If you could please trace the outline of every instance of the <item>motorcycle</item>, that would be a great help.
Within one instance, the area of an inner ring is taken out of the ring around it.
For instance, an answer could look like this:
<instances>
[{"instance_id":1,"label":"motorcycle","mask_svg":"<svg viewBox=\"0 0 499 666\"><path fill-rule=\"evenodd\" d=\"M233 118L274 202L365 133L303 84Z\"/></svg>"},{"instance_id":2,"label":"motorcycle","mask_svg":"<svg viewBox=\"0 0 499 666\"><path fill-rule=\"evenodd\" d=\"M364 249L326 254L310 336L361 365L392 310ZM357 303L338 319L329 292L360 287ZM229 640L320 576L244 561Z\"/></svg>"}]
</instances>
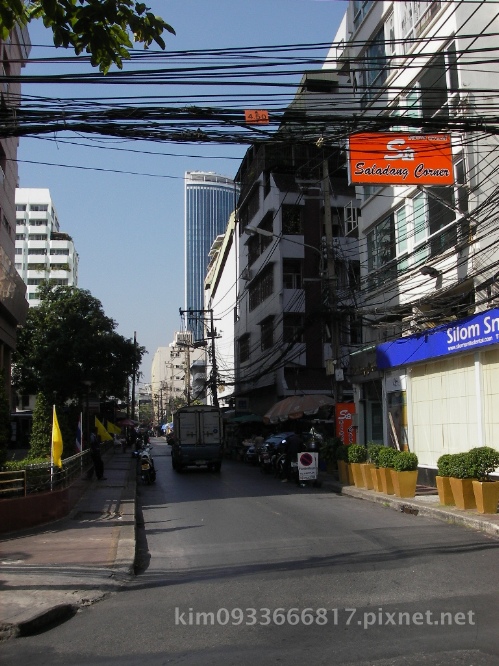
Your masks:
<instances>
[{"instance_id":1,"label":"motorcycle","mask_svg":"<svg viewBox=\"0 0 499 666\"><path fill-rule=\"evenodd\" d=\"M146 485L150 485L154 483L156 479L156 472L153 459L151 453L151 447L148 445L144 445L138 450L133 452L133 456L138 459L138 469L142 482Z\"/></svg>"}]
</instances>

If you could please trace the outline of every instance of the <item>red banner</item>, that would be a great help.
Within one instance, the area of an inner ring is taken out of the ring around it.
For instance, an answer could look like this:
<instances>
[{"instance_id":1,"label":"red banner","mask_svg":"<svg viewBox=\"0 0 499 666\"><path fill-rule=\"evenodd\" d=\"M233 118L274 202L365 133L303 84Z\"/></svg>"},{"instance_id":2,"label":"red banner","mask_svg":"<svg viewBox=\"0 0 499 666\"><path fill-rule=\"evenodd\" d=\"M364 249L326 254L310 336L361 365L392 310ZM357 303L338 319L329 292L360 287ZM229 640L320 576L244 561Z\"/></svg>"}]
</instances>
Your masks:
<instances>
[{"instance_id":1,"label":"red banner","mask_svg":"<svg viewBox=\"0 0 499 666\"><path fill-rule=\"evenodd\" d=\"M336 436L340 438L343 444L347 445L356 443L356 430L353 424L353 414L355 414L355 403L337 403L335 407L336 425Z\"/></svg>"}]
</instances>

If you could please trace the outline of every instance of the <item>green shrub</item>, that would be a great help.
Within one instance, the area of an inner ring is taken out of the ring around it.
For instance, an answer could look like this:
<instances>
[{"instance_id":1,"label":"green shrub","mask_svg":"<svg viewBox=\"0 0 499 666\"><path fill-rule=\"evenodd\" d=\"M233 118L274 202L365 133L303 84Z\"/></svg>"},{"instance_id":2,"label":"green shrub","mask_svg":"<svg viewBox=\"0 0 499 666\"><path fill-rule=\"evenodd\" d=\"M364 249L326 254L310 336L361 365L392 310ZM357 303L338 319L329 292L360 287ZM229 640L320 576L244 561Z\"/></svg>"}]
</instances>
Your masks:
<instances>
[{"instance_id":1,"label":"green shrub","mask_svg":"<svg viewBox=\"0 0 499 666\"><path fill-rule=\"evenodd\" d=\"M383 446L382 450L380 450L379 455L379 467L384 468L393 468L395 459L399 452L391 447L387 447Z\"/></svg>"},{"instance_id":2,"label":"green shrub","mask_svg":"<svg viewBox=\"0 0 499 666\"><path fill-rule=\"evenodd\" d=\"M444 477L448 477L452 476L452 460L453 454L443 454L437 461L437 465L438 475Z\"/></svg>"},{"instance_id":3,"label":"green shrub","mask_svg":"<svg viewBox=\"0 0 499 666\"><path fill-rule=\"evenodd\" d=\"M336 437L329 439L325 440L320 449L320 458L327 463L332 463L337 460L336 453L339 447L343 446L341 439Z\"/></svg>"},{"instance_id":4,"label":"green shrub","mask_svg":"<svg viewBox=\"0 0 499 666\"><path fill-rule=\"evenodd\" d=\"M367 449L363 445L353 444L348 447L348 463L365 463L367 459Z\"/></svg>"},{"instance_id":5,"label":"green shrub","mask_svg":"<svg viewBox=\"0 0 499 666\"><path fill-rule=\"evenodd\" d=\"M339 461L348 462L348 451L349 447L342 444L341 446L336 449L336 460Z\"/></svg>"},{"instance_id":6,"label":"green shrub","mask_svg":"<svg viewBox=\"0 0 499 666\"><path fill-rule=\"evenodd\" d=\"M379 467L379 454L381 450L385 448L383 445L377 444L368 444L367 449L368 456L368 460L372 463L377 467Z\"/></svg>"},{"instance_id":7,"label":"green shrub","mask_svg":"<svg viewBox=\"0 0 499 666\"><path fill-rule=\"evenodd\" d=\"M490 447L477 447L472 449L467 453L472 477L477 479L480 481L490 481L489 476L499 465L499 452Z\"/></svg>"},{"instance_id":8,"label":"green shrub","mask_svg":"<svg viewBox=\"0 0 499 666\"><path fill-rule=\"evenodd\" d=\"M463 453L451 454L451 459L449 463L451 473L450 476L452 477L461 479L474 478L473 470L472 470L470 458L468 453Z\"/></svg>"},{"instance_id":9,"label":"green shrub","mask_svg":"<svg viewBox=\"0 0 499 666\"><path fill-rule=\"evenodd\" d=\"M418 458L416 454L407 451L403 451L398 453L394 459L393 465L393 469L398 472L413 471L418 470Z\"/></svg>"}]
</instances>

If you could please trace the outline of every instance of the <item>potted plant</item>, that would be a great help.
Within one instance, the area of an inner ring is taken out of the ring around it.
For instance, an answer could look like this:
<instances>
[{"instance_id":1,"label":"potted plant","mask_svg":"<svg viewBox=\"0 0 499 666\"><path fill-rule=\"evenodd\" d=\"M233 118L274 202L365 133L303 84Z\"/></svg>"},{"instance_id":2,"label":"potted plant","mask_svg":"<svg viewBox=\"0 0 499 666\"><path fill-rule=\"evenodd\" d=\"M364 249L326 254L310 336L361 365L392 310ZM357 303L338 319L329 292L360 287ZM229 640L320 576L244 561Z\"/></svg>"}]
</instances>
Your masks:
<instances>
[{"instance_id":1,"label":"potted plant","mask_svg":"<svg viewBox=\"0 0 499 666\"><path fill-rule=\"evenodd\" d=\"M450 478L452 471L452 454L443 454L437 461L437 472L436 481L440 504L448 506L454 506L455 503L450 482Z\"/></svg>"},{"instance_id":2,"label":"potted plant","mask_svg":"<svg viewBox=\"0 0 499 666\"><path fill-rule=\"evenodd\" d=\"M338 445L334 439L329 439L324 441L320 449L320 460L326 464L326 471L331 474L334 470L336 459L336 449Z\"/></svg>"},{"instance_id":3,"label":"potted plant","mask_svg":"<svg viewBox=\"0 0 499 666\"><path fill-rule=\"evenodd\" d=\"M391 470L392 479L395 495L401 498L415 497L416 489L418 473L418 458L416 454L406 451L401 451L395 457L393 461L393 467Z\"/></svg>"},{"instance_id":4,"label":"potted plant","mask_svg":"<svg viewBox=\"0 0 499 666\"><path fill-rule=\"evenodd\" d=\"M395 457L400 453L393 448L384 446L379 453L379 471L381 479L382 491L386 494L393 495L394 493L393 484L391 474L391 470L393 467Z\"/></svg>"},{"instance_id":5,"label":"potted plant","mask_svg":"<svg viewBox=\"0 0 499 666\"><path fill-rule=\"evenodd\" d=\"M379 471L379 453L385 446L378 444L372 444L367 445L368 459L371 464L371 470L372 483L374 490L378 492L382 492L382 486L381 479Z\"/></svg>"},{"instance_id":6,"label":"potted plant","mask_svg":"<svg viewBox=\"0 0 499 666\"><path fill-rule=\"evenodd\" d=\"M474 495L472 482L473 478L473 472L468 453L459 453L451 455L450 465L451 476L449 477L454 500L456 507L463 510L476 508L476 504Z\"/></svg>"},{"instance_id":7,"label":"potted plant","mask_svg":"<svg viewBox=\"0 0 499 666\"><path fill-rule=\"evenodd\" d=\"M499 451L487 446L472 448L468 453L468 455L473 478L472 484L477 510L479 513L496 514L499 500L499 481L494 481L490 479L490 475L495 469L499 467Z\"/></svg>"},{"instance_id":8,"label":"potted plant","mask_svg":"<svg viewBox=\"0 0 499 666\"><path fill-rule=\"evenodd\" d=\"M342 484L346 485L350 484L349 472L348 467L348 447L342 444L338 447L337 447L335 451L336 458L338 469L339 479Z\"/></svg>"},{"instance_id":9,"label":"potted plant","mask_svg":"<svg viewBox=\"0 0 499 666\"><path fill-rule=\"evenodd\" d=\"M356 487L361 488L365 487L361 466L361 464L365 463L367 459L367 448L358 444L353 444L348 447L348 461L351 466L353 474L354 483Z\"/></svg>"}]
</instances>

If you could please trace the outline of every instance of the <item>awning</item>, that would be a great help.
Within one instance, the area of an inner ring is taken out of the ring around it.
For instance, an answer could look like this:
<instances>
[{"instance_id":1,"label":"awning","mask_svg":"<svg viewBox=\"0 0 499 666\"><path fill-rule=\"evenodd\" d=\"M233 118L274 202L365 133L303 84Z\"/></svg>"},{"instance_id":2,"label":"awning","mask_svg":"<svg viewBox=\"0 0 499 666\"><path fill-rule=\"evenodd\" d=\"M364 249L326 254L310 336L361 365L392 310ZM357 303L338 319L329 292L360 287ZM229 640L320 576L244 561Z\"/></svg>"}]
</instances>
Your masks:
<instances>
[{"instance_id":1,"label":"awning","mask_svg":"<svg viewBox=\"0 0 499 666\"><path fill-rule=\"evenodd\" d=\"M263 419L265 423L276 423L290 419L298 419L304 416L314 415L318 413L321 408L334 405L335 401L332 397L320 394L306 394L308 395L290 396L278 402L264 415Z\"/></svg>"}]
</instances>

